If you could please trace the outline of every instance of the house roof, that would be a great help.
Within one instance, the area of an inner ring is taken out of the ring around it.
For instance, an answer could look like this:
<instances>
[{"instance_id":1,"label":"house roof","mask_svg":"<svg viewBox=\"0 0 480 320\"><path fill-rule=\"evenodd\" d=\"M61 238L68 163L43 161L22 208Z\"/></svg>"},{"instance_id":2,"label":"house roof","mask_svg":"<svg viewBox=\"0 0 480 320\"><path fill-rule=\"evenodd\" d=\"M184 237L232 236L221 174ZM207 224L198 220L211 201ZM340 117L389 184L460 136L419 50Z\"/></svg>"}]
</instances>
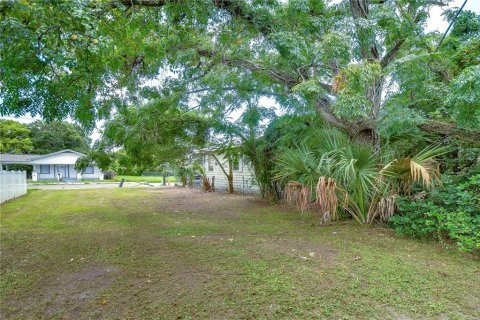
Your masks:
<instances>
[{"instance_id":1,"label":"house roof","mask_svg":"<svg viewBox=\"0 0 480 320\"><path fill-rule=\"evenodd\" d=\"M47 154L42 155L38 155L34 158L30 159L33 160L35 160L47 157L58 154L68 152L76 154L83 156L85 156L85 154L75 151L74 151L70 149L66 149L64 150L63 150Z\"/></svg>"},{"instance_id":2,"label":"house roof","mask_svg":"<svg viewBox=\"0 0 480 320\"><path fill-rule=\"evenodd\" d=\"M47 154L40 155L34 154L19 154L21 155L15 154L0 154L0 162L17 163L27 163L32 161L35 160L43 158L62 153L68 152L76 154L83 156L85 156L85 154L71 150L72 149L66 149L64 150L63 150Z\"/></svg>"},{"instance_id":3,"label":"house roof","mask_svg":"<svg viewBox=\"0 0 480 320\"><path fill-rule=\"evenodd\" d=\"M38 157L38 155L28 154L0 154L0 162L28 162L33 159L37 157Z\"/></svg>"}]
</instances>

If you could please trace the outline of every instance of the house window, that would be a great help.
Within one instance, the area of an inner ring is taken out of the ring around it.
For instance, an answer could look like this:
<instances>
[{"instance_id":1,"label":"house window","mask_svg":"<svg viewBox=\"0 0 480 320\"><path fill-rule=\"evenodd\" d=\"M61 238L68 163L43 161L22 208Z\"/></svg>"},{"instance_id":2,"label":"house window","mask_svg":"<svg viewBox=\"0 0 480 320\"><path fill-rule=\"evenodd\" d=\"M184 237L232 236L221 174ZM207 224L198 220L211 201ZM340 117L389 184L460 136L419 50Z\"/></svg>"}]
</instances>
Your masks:
<instances>
[{"instance_id":1,"label":"house window","mask_svg":"<svg viewBox=\"0 0 480 320\"><path fill-rule=\"evenodd\" d=\"M233 162L233 170L236 171L240 171L240 159L236 158L238 159L234 159Z\"/></svg>"},{"instance_id":2,"label":"house window","mask_svg":"<svg viewBox=\"0 0 480 320\"><path fill-rule=\"evenodd\" d=\"M90 166L86 167L83 173L86 174L92 174L94 173L94 169L93 166Z\"/></svg>"},{"instance_id":3,"label":"house window","mask_svg":"<svg viewBox=\"0 0 480 320\"><path fill-rule=\"evenodd\" d=\"M50 174L50 165L40 165L40 174Z\"/></svg>"},{"instance_id":4,"label":"house window","mask_svg":"<svg viewBox=\"0 0 480 320\"><path fill-rule=\"evenodd\" d=\"M208 158L208 171L213 171L214 164L214 160L213 156L209 155Z\"/></svg>"}]
</instances>

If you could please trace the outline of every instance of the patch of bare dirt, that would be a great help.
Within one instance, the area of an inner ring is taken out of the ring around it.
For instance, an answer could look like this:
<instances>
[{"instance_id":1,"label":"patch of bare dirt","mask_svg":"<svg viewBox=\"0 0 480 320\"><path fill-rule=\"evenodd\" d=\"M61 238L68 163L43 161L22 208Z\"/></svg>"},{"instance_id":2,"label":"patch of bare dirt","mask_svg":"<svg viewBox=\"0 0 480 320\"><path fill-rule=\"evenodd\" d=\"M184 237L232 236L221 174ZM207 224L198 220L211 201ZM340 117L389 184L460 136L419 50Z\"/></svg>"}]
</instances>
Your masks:
<instances>
[{"instance_id":1,"label":"patch of bare dirt","mask_svg":"<svg viewBox=\"0 0 480 320\"><path fill-rule=\"evenodd\" d=\"M334 262L334 257L338 254L338 250L326 244L318 244L297 239L275 239L275 241L266 240L256 244L257 247L261 249L272 250L275 252L284 254L291 257L295 257L304 260L316 260L330 264Z\"/></svg>"},{"instance_id":2,"label":"patch of bare dirt","mask_svg":"<svg viewBox=\"0 0 480 320\"><path fill-rule=\"evenodd\" d=\"M89 266L88 268L72 273L62 275L52 281L44 287L43 291L42 304L46 306L44 312L47 318L56 314L60 314L64 317L73 319L80 318L79 311L88 309L87 305L101 299L99 295L102 291L108 289L119 276L119 269L109 266L98 265L96 266Z\"/></svg>"},{"instance_id":3,"label":"patch of bare dirt","mask_svg":"<svg viewBox=\"0 0 480 320\"><path fill-rule=\"evenodd\" d=\"M246 210L251 209L256 209L269 206L268 202L260 199L254 196L247 196L236 194L229 194L217 192L204 192L198 189L180 188L167 188L163 189L149 189L150 192L157 191L162 191L158 198L158 209L163 211L174 213L193 212L207 214L214 217L229 218L237 217Z\"/></svg>"},{"instance_id":4,"label":"patch of bare dirt","mask_svg":"<svg viewBox=\"0 0 480 320\"><path fill-rule=\"evenodd\" d=\"M141 269L136 273L127 275L120 286L121 290L114 290L111 297L113 304L109 303L104 311L110 315L113 319L137 319L138 317L133 315L139 315L147 308L157 307L161 310L169 309L167 313L174 313L177 309L181 310L184 306L192 301L202 301L206 299L205 294L210 293L205 289L215 276L211 271L203 269L194 264L186 258L175 254L179 252L164 252L163 257L165 262L160 269ZM125 289L129 294L125 294ZM130 318L126 314L132 315Z\"/></svg>"},{"instance_id":5,"label":"patch of bare dirt","mask_svg":"<svg viewBox=\"0 0 480 320\"><path fill-rule=\"evenodd\" d=\"M390 314L393 319L398 320L411 320L411 317L403 313L398 312L393 308L388 306L384 308L390 313Z\"/></svg>"}]
</instances>

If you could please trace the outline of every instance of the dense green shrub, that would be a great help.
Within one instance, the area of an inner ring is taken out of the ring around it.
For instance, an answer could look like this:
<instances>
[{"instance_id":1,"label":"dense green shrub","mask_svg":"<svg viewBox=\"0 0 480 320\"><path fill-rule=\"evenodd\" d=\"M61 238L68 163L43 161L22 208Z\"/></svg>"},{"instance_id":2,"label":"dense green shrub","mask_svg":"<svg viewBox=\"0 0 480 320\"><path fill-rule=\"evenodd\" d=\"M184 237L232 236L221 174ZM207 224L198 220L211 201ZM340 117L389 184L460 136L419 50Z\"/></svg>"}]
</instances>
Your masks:
<instances>
[{"instance_id":1,"label":"dense green shrub","mask_svg":"<svg viewBox=\"0 0 480 320\"><path fill-rule=\"evenodd\" d=\"M458 177L446 175L442 176L443 187L433 190L422 199L402 198L398 201L400 214L392 217L390 222L395 230L400 234L419 237L426 236L436 236L440 239L450 239L456 242L460 250L470 252L480 252L480 174L475 174L470 176Z\"/></svg>"}]
</instances>

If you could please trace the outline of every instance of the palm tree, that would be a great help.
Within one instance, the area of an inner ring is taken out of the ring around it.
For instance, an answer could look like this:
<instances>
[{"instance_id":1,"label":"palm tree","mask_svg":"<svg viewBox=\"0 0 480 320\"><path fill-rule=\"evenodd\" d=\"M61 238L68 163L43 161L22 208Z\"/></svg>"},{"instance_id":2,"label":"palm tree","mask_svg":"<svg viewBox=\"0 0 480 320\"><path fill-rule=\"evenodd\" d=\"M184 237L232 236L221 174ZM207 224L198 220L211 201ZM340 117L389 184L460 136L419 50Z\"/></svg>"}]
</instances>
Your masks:
<instances>
[{"instance_id":1,"label":"palm tree","mask_svg":"<svg viewBox=\"0 0 480 320\"><path fill-rule=\"evenodd\" d=\"M165 187L166 183L166 178L169 176L174 175L174 169L173 169L171 164L167 163L163 163L157 167L157 170L162 174L163 180L163 184Z\"/></svg>"},{"instance_id":2,"label":"palm tree","mask_svg":"<svg viewBox=\"0 0 480 320\"><path fill-rule=\"evenodd\" d=\"M326 220L334 218L337 203L357 221L362 224L371 223L376 219L385 219L394 212L394 200L397 194L408 192L413 183L420 182L427 187L431 187L438 174L438 167L433 159L449 150L445 147L431 146L424 149L416 154L395 158L393 153L384 148L378 153L370 146L351 141L346 135L338 131L329 129L317 130L306 138L296 149L283 149L276 161L275 178L287 186L287 192L292 193L292 181L296 181L310 190L311 200L318 205ZM304 202L308 197L302 196ZM297 186L295 190L303 190ZM305 208L305 202L300 207Z\"/></svg>"},{"instance_id":3,"label":"palm tree","mask_svg":"<svg viewBox=\"0 0 480 320\"><path fill-rule=\"evenodd\" d=\"M193 185L193 182L195 174L195 170L192 164L188 164L190 165L181 165L175 168L175 174L179 179L181 182L183 187L187 187L187 184Z\"/></svg>"}]
</instances>

